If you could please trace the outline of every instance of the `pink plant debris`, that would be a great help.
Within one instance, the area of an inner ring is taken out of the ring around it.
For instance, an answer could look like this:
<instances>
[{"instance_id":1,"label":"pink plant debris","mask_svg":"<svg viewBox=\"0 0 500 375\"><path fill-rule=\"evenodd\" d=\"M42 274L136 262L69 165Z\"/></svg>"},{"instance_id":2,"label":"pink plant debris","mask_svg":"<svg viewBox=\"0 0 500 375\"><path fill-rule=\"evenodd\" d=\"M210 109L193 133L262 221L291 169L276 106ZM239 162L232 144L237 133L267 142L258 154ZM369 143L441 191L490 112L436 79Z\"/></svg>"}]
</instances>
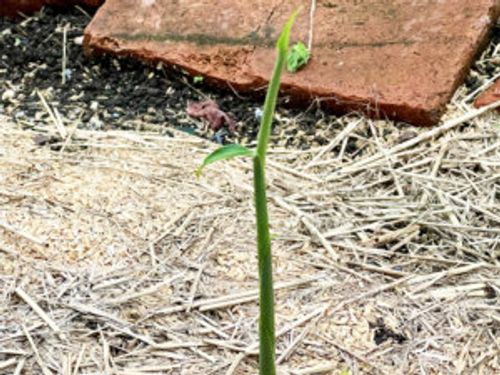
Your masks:
<instances>
[{"instance_id":1,"label":"pink plant debris","mask_svg":"<svg viewBox=\"0 0 500 375\"><path fill-rule=\"evenodd\" d=\"M234 132L236 129L236 122L226 113L220 109L218 105L214 101L210 100L206 100L199 102L188 102L187 107L187 114L194 118L200 118L206 120L210 129L216 131L220 129L224 126L228 127L230 131Z\"/></svg>"}]
</instances>

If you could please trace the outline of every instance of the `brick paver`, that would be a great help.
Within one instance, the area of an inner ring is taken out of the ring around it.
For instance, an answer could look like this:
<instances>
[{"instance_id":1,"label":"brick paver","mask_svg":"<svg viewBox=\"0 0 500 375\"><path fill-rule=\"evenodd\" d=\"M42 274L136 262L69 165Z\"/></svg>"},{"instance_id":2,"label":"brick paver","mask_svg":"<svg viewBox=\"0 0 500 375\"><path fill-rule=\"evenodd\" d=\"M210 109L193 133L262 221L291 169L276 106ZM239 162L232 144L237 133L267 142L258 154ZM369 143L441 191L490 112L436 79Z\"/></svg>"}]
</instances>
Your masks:
<instances>
[{"instance_id":1,"label":"brick paver","mask_svg":"<svg viewBox=\"0 0 500 375\"><path fill-rule=\"evenodd\" d=\"M484 44L500 10L500 0L399 0L318 0L313 25L314 36L313 57L307 67L295 74L286 74L283 79L283 89L296 101L309 101L314 98L320 98L324 106L336 111L362 110L371 115L393 118L420 125L432 125L438 121L456 87L461 84L475 55ZM86 47L108 52L133 55L146 60L159 61L178 66L191 73L204 75L209 82L225 85L247 92L262 89L271 73L275 55L272 47L281 27L294 8L302 6L302 11L293 31L293 40L307 41L310 27L309 17L311 0L254 0L107 0L85 31Z\"/></svg>"}]
</instances>

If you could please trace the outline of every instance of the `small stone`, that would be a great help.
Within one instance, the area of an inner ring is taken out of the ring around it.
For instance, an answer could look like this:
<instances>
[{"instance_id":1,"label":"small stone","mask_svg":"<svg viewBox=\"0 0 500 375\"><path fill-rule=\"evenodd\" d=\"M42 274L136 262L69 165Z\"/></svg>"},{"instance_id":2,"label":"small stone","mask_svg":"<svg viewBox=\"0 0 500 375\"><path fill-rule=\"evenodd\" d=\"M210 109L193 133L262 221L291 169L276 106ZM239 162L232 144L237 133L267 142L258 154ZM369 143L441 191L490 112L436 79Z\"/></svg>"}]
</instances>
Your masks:
<instances>
[{"instance_id":1,"label":"small stone","mask_svg":"<svg viewBox=\"0 0 500 375\"><path fill-rule=\"evenodd\" d=\"M2 95L2 101L7 101L11 102L12 100L15 96L15 91L11 89L7 89Z\"/></svg>"},{"instance_id":2,"label":"small stone","mask_svg":"<svg viewBox=\"0 0 500 375\"><path fill-rule=\"evenodd\" d=\"M68 69L70 68L66 69L65 68L64 74L67 80L71 80L73 72L72 69Z\"/></svg>"},{"instance_id":3,"label":"small stone","mask_svg":"<svg viewBox=\"0 0 500 375\"><path fill-rule=\"evenodd\" d=\"M78 36L73 39L74 44L77 45L82 45L83 43L84 37L82 36Z\"/></svg>"},{"instance_id":4,"label":"small stone","mask_svg":"<svg viewBox=\"0 0 500 375\"><path fill-rule=\"evenodd\" d=\"M93 129L98 130L102 128L103 124L104 123L100 120L98 115L93 115L95 116L92 116L89 122L89 124Z\"/></svg>"},{"instance_id":5,"label":"small stone","mask_svg":"<svg viewBox=\"0 0 500 375\"><path fill-rule=\"evenodd\" d=\"M14 116L15 116L16 119L26 118L27 117L25 112L23 111L19 111L17 112L16 112Z\"/></svg>"},{"instance_id":6,"label":"small stone","mask_svg":"<svg viewBox=\"0 0 500 375\"><path fill-rule=\"evenodd\" d=\"M262 118L263 114L263 110L260 108L256 108L254 114L255 118L260 121Z\"/></svg>"}]
</instances>

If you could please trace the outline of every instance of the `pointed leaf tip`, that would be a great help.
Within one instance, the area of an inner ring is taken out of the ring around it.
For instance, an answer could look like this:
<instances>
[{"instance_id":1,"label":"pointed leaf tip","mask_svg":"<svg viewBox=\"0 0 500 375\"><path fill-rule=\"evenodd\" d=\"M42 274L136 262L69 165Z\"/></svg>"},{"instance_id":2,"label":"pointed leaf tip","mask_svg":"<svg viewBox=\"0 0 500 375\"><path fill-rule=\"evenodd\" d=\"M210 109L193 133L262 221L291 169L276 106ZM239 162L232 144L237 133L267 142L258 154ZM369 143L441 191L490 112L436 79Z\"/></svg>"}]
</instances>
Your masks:
<instances>
[{"instance_id":1,"label":"pointed leaf tip","mask_svg":"<svg viewBox=\"0 0 500 375\"><path fill-rule=\"evenodd\" d=\"M278 50L282 51L285 53L287 52L288 48L291 31L292 28L297 16L300 11L300 8L297 8L292 14L283 28L277 43L277 46Z\"/></svg>"}]
</instances>

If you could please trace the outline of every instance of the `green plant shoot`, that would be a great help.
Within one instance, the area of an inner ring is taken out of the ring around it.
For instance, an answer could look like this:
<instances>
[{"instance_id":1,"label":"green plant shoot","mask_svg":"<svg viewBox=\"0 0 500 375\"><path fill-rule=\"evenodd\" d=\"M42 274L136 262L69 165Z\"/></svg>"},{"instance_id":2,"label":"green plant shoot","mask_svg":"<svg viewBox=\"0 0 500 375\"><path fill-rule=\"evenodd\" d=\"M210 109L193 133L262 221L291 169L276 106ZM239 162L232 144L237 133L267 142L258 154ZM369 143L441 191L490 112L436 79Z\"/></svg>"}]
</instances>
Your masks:
<instances>
[{"instance_id":1,"label":"green plant shoot","mask_svg":"<svg viewBox=\"0 0 500 375\"><path fill-rule=\"evenodd\" d=\"M257 150L252 150L240 145L229 145L221 147L207 156L196 172L198 177L201 173L202 169L208 165L217 161L224 160L239 156L251 156L253 160L255 209L256 209L258 266L259 270L260 310L259 328L260 348L259 366L261 375L276 375L275 355L274 293L273 286L272 258L267 205L265 170L265 161L280 84L281 76L286 62L291 29L298 12L294 12L284 27L277 42L277 57L265 101L263 114L259 130L257 146Z\"/></svg>"},{"instance_id":2,"label":"green plant shoot","mask_svg":"<svg viewBox=\"0 0 500 375\"><path fill-rule=\"evenodd\" d=\"M310 50L301 42L297 42L291 49L288 55L287 60L287 71L294 73L300 69L307 64L310 58Z\"/></svg>"},{"instance_id":3,"label":"green plant shoot","mask_svg":"<svg viewBox=\"0 0 500 375\"><path fill-rule=\"evenodd\" d=\"M202 83L204 81L204 77L200 75L197 75L193 77L193 83L198 84L198 83Z\"/></svg>"}]
</instances>

